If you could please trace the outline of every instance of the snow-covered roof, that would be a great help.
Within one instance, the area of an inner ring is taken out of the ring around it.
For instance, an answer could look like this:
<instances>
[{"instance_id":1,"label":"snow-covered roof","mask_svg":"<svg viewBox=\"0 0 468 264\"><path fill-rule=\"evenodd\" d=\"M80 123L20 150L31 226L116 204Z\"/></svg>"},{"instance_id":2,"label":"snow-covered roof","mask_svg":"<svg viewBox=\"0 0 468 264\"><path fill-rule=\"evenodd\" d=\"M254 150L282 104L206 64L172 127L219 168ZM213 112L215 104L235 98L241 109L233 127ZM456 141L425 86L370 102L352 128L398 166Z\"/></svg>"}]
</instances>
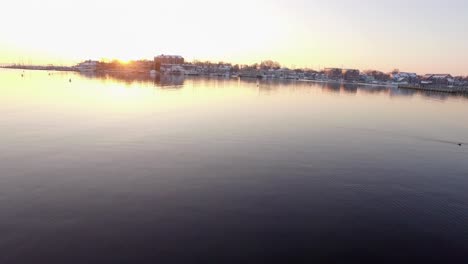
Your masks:
<instances>
[{"instance_id":1,"label":"snow-covered roof","mask_svg":"<svg viewBox=\"0 0 468 264\"><path fill-rule=\"evenodd\" d=\"M404 72L400 72L393 75L397 78L406 77L417 77L417 74L415 73Z\"/></svg>"},{"instance_id":2,"label":"snow-covered roof","mask_svg":"<svg viewBox=\"0 0 468 264\"><path fill-rule=\"evenodd\" d=\"M173 59L181 59L184 57L177 55L160 55L155 58L158 58Z\"/></svg>"},{"instance_id":3,"label":"snow-covered roof","mask_svg":"<svg viewBox=\"0 0 468 264\"><path fill-rule=\"evenodd\" d=\"M427 74L422 77L427 79L429 78L438 79L453 78L450 74Z\"/></svg>"},{"instance_id":4,"label":"snow-covered roof","mask_svg":"<svg viewBox=\"0 0 468 264\"><path fill-rule=\"evenodd\" d=\"M449 74L435 74L431 77L437 79L451 78L453 77Z\"/></svg>"}]
</instances>

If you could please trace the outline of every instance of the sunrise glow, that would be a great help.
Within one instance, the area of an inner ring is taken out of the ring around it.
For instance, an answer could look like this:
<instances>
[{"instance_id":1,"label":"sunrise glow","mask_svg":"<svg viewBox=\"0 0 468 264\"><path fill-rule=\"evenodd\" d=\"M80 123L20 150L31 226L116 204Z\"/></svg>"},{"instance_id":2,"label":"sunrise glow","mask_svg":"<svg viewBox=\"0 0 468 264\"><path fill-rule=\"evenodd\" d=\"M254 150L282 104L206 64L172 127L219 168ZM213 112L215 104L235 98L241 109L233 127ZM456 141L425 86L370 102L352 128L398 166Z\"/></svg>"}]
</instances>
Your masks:
<instances>
[{"instance_id":1,"label":"sunrise glow","mask_svg":"<svg viewBox=\"0 0 468 264\"><path fill-rule=\"evenodd\" d=\"M126 1L94 1L48 0L44 1L22 0L7 0L2 6L1 24L9 26L0 26L0 63L22 63L71 65L86 59L118 59L123 62L139 59L149 59L158 54L180 54L189 60L197 59L249 64L266 59L273 59L289 67L306 67L316 69L327 67L374 68L385 71L395 68L422 73L435 72L467 75L468 71L468 56L464 49L468 46L468 38L466 32L468 3L454 0L449 2L429 1L349 1L261 0L253 2L245 0L230 2L210 0L192 1L148 1L144 0ZM443 19L433 19L441 14L451 14Z\"/></svg>"}]
</instances>

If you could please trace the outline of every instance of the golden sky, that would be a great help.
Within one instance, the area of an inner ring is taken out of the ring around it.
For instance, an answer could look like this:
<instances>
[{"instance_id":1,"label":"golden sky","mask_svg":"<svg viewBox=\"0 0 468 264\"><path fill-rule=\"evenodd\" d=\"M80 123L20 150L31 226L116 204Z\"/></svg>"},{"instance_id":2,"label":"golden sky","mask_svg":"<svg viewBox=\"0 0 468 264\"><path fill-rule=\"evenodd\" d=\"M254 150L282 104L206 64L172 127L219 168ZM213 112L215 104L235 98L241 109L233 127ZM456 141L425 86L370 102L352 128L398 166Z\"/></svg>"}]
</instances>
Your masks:
<instances>
[{"instance_id":1,"label":"golden sky","mask_svg":"<svg viewBox=\"0 0 468 264\"><path fill-rule=\"evenodd\" d=\"M73 64L85 59L115 58L125 60L145 58L149 59L158 54L179 54L190 60L196 59L245 63L252 63L267 59L276 60L289 67L310 67L316 69L333 66L366 69L373 68L388 71L394 68L422 73L431 72L449 72L455 74L468 74L468 36L466 32L468 5L466 1L450 0L443 2L415 0L410 3L402 0L363 1L339 0L320 1L292 0L242 0L234 1L212 0L184 1L180 0L164 1L159 0L107 1L85 0L78 1L64 0L7 0L2 5L2 14L0 18L0 63ZM445 14L445 19L432 19Z\"/></svg>"}]
</instances>

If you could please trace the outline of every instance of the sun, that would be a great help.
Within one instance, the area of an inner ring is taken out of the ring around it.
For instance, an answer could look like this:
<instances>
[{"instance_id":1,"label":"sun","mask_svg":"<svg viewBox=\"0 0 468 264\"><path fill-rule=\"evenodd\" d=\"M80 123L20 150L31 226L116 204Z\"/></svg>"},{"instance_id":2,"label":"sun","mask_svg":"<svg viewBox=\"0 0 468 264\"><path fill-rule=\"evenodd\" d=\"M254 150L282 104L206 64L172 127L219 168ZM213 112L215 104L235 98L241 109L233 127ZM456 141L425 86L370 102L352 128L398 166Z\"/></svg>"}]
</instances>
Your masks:
<instances>
[{"instance_id":1,"label":"sun","mask_svg":"<svg viewBox=\"0 0 468 264\"><path fill-rule=\"evenodd\" d=\"M114 57L108 58L109 57L104 57L100 59L101 62L105 62L107 63L114 62L118 62L119 64L126 65L130 64L133 60L129 58L124 58L120 57L118 58Z\"/></svg>"},{"instance_id":2,"label":"sun","mask_svg":"<svg viewBox=\"0 0 468 264\"><path fill-rule=\"evenodd\" d=\"M123 65L127 65L132 61L129 59L117 59L118 62Z\"/></svg>"}]
</instances>

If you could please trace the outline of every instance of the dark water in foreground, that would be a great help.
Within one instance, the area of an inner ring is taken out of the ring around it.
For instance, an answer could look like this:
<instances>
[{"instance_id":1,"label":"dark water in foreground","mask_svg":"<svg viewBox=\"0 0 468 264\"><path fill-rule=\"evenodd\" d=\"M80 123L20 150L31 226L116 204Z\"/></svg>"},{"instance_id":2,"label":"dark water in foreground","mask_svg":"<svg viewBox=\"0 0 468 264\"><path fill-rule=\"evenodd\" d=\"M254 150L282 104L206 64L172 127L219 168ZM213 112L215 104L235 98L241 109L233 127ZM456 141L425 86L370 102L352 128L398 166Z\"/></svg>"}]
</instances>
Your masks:
<instances>
[{"instance_id":1,"label":"dark water in foreground","mask_svg":"<svg viewBox=\"0 0 468 264\"><path fill-rule=\"evenodd\" d=\"M22 79L20 71L0 70L0 263L292 263L413 262L463 263L468 261L468 146L457 147L457 142L468 142L468 99L437 94L417 93L395 89L300 83L263 82L197 78L191 79L166 78L155 83L140 79L134 82L124 78L88 78L69 73L26 72Z\"/></svg>"}]
</instances>

